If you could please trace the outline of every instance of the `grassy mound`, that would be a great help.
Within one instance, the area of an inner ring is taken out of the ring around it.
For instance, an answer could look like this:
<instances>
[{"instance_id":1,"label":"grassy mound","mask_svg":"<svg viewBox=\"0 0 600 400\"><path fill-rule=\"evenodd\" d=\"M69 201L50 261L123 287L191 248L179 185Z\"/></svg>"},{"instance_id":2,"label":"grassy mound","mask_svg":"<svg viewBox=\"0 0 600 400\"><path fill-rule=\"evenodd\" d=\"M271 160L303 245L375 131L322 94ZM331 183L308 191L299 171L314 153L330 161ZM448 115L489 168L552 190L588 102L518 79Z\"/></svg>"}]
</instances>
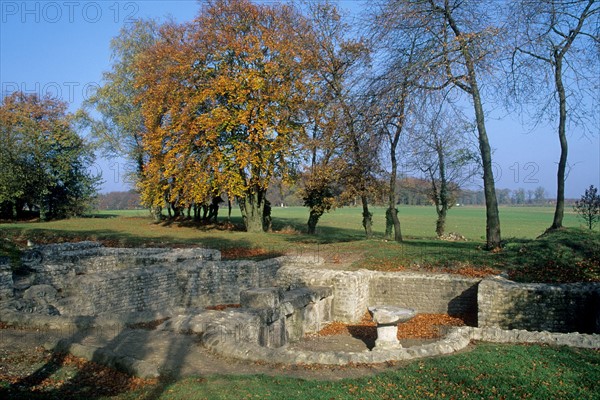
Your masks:
<instances>
[{"instance_id":1,"label":"grassy mound","mask_svg":"<svg viewBox=\"0 0 600 400\"><path fill-rule=\"evenodd\" d=\"M559 230L549 231L538 238L521 246L515 258L518 267L510 270L509 275L512 280L523 282L567 283L576 282L600 282L600 233L584 229L572 228L564 228Z\"/></svg>"}]
</instances>

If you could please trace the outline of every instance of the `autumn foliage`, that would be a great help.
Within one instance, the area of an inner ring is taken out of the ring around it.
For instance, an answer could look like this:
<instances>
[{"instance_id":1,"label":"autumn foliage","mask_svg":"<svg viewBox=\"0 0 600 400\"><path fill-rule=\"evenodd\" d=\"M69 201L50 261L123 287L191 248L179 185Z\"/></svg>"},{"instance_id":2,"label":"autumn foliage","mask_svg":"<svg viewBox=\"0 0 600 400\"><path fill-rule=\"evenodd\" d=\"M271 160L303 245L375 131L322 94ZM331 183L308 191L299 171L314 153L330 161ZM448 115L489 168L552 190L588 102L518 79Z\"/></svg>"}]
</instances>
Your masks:
<instances>
[{"instance_id":1,"label":"autumn foliage","mask_svg":"<svg viewBox=\"0 0 600 400\"><path fill-rule=\"evenodd\" d=\"M168 23L162 27L159 42L140 56L137 63L137 86L141 91L140 102L147 132L143 139L147 160L140 185L143 203L159 207L165 200L182 206L207 202L216 192L238 198L247 231L261 231L265 228L263 214L266 202L265 194L273 174L285 174L288 156L293 152L294 138L301 133L298 121L300 111L310 87L310 79L307 75L303 18L293 7L286 5L258 5L246 0L216 0L207 2L193 22L180 25Z\"/></svg>"}]
</instances>

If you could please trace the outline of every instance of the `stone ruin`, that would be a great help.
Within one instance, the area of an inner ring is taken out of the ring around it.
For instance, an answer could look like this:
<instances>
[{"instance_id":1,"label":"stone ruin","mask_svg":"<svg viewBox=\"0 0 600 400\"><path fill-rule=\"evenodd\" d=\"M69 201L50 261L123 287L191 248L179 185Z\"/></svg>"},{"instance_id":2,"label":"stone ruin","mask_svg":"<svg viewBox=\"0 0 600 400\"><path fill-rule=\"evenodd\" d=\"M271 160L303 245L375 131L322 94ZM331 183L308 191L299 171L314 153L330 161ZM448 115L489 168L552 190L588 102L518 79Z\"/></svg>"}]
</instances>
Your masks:
<instances>
[{"instance_id":1,"label":"stone ruin","mask_svg":"<svg viewBox=\"0 0 600 400\"><path fill-rule=\"evenodd\" d=\"M243 333L245 340L251 339L261 346L280 347L309 333L314 333L331 320L332 291L331 287L304 287L285 290L275 287L276 272L284 265L307 262L302 258L283 257L259 262L243 260L239 261L222 261L219 251L199 248L183 249L151 248L106 248L95 242L41 246L27 250L23 257L23 265L13 272L6 262L0 268L0 320L7 321L16 320L33 324L40 322L56 327L67 326L75 319L94 324L117 319L125 323L137 323L170 318L164 329L186 330L203 333L214 325L219 332L231 330L238 336ZM212 306L239 304L241 308L222 311L206 310Z\"/></svg>"},{"instance_id":2,"label":"stone ruin","mask_svg":"<svg viewBox=\"0 0 600 400\"><path fill-rule=\"evenodd\" d=\"M24 252L21 268L13 269L7 259L0 259L0 321L13 326L65 330L112 326L127 327L142 323L159 322L157 330L198 335L203 345L219 353L243 359L290 363L346 364L382 362L451 353L468 345L471 340L542 342L599 348L600 342L600 284L583 284L570 287L553 285L518 285L499 277L484 280L440 274L396 273L328 270L321 259L313 255L286 256L262 261L237 260L225 262L217 250L198 248L177 249L155 248L107 248L94 241L33 247ZM317 332L331 321L353 322L359 320L368 308L389 306L412 309L419 313L442 313L467 318L471 326L454 328L441 340L421 346L403 348L399 346L381 351L351 352L313 352L288 350L287 344ZM224 305L236 305L237 308L213 309ZM139 369L123 368L139 376ZM564 333L537 332L547 330ZM587 334L569 333L578 330Z\"/></svg>"}]
</instances>

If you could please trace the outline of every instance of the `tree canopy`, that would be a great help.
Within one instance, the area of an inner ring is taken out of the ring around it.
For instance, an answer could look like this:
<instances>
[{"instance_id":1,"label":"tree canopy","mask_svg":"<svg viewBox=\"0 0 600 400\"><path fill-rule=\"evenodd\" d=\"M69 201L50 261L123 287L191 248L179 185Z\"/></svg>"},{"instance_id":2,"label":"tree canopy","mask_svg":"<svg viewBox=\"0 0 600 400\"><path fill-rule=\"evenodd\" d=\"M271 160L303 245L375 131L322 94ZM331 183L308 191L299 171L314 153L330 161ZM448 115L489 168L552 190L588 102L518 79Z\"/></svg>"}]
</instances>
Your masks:
<instances>
[{"instance_id":1,"label":"tree canopy","mask_svg":"<svg viewBox=\"0 0 600 400\"><path fill-rule=\"evenodd\" d=\"M99 179L91 174L89 169L95 157L91 148L75 131L75 116L66 111L67 107L66 103L49 97L40 98L35 94L27 94L16 92L4 98L0 106L0 139L3 145L0 149L0 211L3 218L22 217L26 208L31 211L39 210L42 219L62 218L81 214L86 211L95 195Z\"/></svg>"},{"instance_id":2,"label":"tree canopy","mask_svg":"<svg viewBox=\"0 0 600 400\"><path fill-rule=\"evenodd\" d=\"M160 40L139 58L136 86L144 91L139 97L146 127L143 143L149 157L140 186L143 200L149 205L161 205L167 192L169 201L203 203L216 193L223 192L238 199L247 230L258 231L265 229L263 214L269 182L274 173L286 174L287 157L294 149L295 139L301 132L299 113L310 88L310 79L307 75L303 18L293 7L286 5L257 5L245 0L217 0L207 2L194 22L180 25L168 24L162 27Z\"/></svg>"}]
</instances>

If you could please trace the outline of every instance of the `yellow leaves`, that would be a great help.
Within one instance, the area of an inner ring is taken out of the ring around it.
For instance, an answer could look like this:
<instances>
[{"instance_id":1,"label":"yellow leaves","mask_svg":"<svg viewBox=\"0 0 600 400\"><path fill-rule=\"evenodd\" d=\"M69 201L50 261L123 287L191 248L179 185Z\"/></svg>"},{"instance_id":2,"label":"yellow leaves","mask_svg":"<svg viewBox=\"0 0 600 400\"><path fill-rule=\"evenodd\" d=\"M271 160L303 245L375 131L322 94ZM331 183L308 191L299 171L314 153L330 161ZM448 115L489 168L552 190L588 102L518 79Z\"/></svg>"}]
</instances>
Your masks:
<instances>
[{"instance_id":1,"label":"yellow leaves","mask_svg":"<svg viewBox=\"0 0 600 400\"><path fill-rule=\"evenodd\" d=\"M304 45L295 30L303 21L290 7L279 5L258 5L246 0L217 0L205 6L194 23L181 26L165 26L161 31L162 39L139 58L136 71L136 86L144 89L140 97L146 128L143 140L148 156L144 189L149 193L148 198L157 201L156 188L169 191L172 197L198 198L202 192L216 188L237 195L252 187L265 187L276 166L283 171L286 155L290 153L297 130L293 118L305 100L309 85L304 84Z\"/></svg>"}]
</instances>

